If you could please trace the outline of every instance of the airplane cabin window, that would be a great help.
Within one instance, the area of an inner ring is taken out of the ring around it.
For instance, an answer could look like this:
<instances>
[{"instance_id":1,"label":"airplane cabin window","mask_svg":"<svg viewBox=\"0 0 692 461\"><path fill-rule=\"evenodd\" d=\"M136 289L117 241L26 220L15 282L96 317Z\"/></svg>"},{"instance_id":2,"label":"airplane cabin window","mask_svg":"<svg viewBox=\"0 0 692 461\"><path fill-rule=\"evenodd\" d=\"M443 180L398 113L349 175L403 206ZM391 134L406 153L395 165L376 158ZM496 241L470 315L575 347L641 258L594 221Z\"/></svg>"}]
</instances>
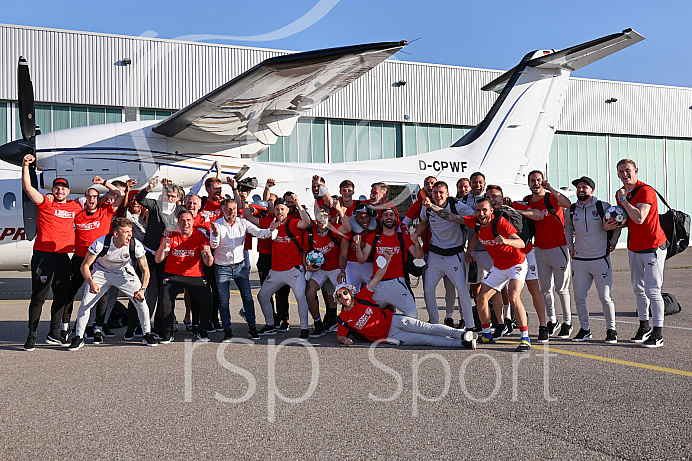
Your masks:
<instances>
[{"instance_id":1,"label":"airplane cabin window","mask_svg":"<svg viewBox=\"0 0 692 461\"><path fill-rule=\"evenodd\" d=\"M15 194L11 192L8 192L4 195L3 200L3 204L5 209L8 210L12 210L15 208L16 204L16 198Z\"/></svg>"}]
</instances>

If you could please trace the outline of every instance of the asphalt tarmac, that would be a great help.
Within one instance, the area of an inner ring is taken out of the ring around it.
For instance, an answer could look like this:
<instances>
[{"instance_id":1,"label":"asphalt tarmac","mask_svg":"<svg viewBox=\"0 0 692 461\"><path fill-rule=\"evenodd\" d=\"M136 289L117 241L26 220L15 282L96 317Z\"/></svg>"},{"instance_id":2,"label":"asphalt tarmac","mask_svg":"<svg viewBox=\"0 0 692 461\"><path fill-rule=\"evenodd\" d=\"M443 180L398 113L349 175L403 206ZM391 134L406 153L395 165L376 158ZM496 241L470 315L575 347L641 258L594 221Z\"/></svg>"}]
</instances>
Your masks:
<instances>
[{"instance_id":1,"label":"asphalt tarmac","mask_svg":"<svg viewBox=\"0 0 692 461\"><path fill-rule=\"evenodd\" d=\"M629 341L638 327L625 250L617 250L613 258L618 344L605 344L605 323L594 288L589 296L594 340L581 343L552 338L547 348L535 342L538 324L527 292L525 297L534 347L530 353L513 353L518 338L516 334L493 346L480 346L477 350L357 345L349 348L339 346L334 332L305 344L298 341L297 308L292 304L290 331L254 342L247 339L247 326L239 319L240 296L232 294L234 331L239 343L221 344L222 333L213 333L211 344L190 344L191 334L180 331L172 344L153 347L123 340L124 328L102 345L88 344L76 353L43 343L48 329L50 300L44 307L36 351L23 352L30 287L29 273L3 273L0 279L0 458L5 459L191 459L195 458L256 459L685 459L692 457L692 425L690 397L692 393L692 250L668 260L663 290L675 294L684 310L665 319L663 348L646 349ZM428 320L420 286L416 290L420 319ZM179 300L176 315L182 320L184 308ZM443 292L438 288L438 304L443 305ZM578 321L573 307L575 333Z\"/></svg>"}]
</instances>

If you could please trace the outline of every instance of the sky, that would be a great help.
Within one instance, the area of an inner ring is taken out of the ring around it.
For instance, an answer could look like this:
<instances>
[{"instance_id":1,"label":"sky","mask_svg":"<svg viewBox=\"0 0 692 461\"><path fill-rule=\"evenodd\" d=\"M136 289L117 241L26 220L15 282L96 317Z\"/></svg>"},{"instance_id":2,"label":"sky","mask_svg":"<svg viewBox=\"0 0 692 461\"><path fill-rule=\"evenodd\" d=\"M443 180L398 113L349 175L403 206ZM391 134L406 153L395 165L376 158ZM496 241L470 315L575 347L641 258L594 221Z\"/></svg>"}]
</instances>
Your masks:
<instances>
[{"instance_id":1,"label":"sky","mask_svg":"<svg viewBox=\"0 0 692 461\"><path fill-rule=\"evenodd\" d=\"M398 0L394 1L340 0L244 1L207 0L203 2L122 0L111 2L97 2L82 0L44 1L31 1L31 8L20 2L8 2L3 7L0 23L128 35L140 35L287 50L304 51L363 43L406 40L413 42L394 57L399 60L503 70L512 69L527 52L538 49L561 49L630 28L642 34L646 40L575 72L572 76L642 83L692 87L692 29L689 25L692 1L602 1L582 0L578 2L552 1L442 1Z\"/></svg>"}]
</instances>

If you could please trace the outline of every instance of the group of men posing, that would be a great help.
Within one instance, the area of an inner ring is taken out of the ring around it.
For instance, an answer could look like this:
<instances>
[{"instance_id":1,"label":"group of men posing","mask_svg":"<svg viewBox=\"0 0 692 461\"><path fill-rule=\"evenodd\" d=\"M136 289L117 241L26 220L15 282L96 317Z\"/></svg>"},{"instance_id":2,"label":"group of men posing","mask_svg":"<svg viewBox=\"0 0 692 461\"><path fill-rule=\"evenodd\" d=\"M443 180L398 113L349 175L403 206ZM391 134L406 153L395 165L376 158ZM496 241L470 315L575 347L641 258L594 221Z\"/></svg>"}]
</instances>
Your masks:
<instances>
[{"instance_id":1,"label":"group of men posing","mask_svg":"<svg viewBox=\"0 0 692 461\"><path fill-rule=\"evenodd\" d=\"M29 311L29 333L24 350L34 350L41 307L52 287L54 296L47 342L77 350L84 345L87 333L98 343L110 334L104 322L120 291L131 299L126 341L140 335L148 346L169 343L177 329L174 311L176 297L184 290L187 309L184 323L198 341L209 341L209 333L222 330L225 343L233 339L230 306L230 281L234 280L243 301L239 314L247 322L249 337L255 339L289 329L288 296L292 290L298 306L301 340L336 330L339 343L350 346L355 338L409 345L459 346L471 349L510 334L516 325L521 337L517 352L531 349L527 317L520 295L525 283L530 292L539 322L537 341L546 343L552 335L568 339L572 333L569 286L572 278L580 328L573 341L591 340L587 293L595 282L606 321L606 343L617 343L610 257L621 230L616 223L603 217L610 204L594 197L595 182L586 176L573 180L578 199L574 205L537 170L528 175L530 194L521 201L508 200L499 186L487 184L480 171L458 181L456 197L451 195L447 183L427 176L416 200L402 219L395 205L388 201L388 186L382 182L371 185L370 200L354 200L354 184L346 179L339 186L339 196L330 196L322 177L313 176L314 219L293 193L287 192L280 198L270 192L276 182L269 178L263 193L264 208L247 200L257 181L252 178L237 182L228 177L234 198L222 197L220 175L201 180L186 197L180 187L164 180L160 199L146 198L159 181L155 177L138 193L131 193L132 182L111 184L97 176L94 181L110 191L100 199L97 189L86 190L84 205L68 199L69 185L66 179L55 179L51 196L41 194L31 186L28 170L32 155L24 160L23 188L38 207L38 231L32 259L32 296ZM616 165L623 185L617 192L616 201L627 213L629 259L640 324L632 341L651 347L662 346L663 302L661 295L666 238L659 224L656 191L638 180L635 162L625 158ZM258 239L260 290L257 296L266 324L258 330L249 276L249 254L253 236ZM421 266L428 322L420 321L408 275ZM86 284L71 341L69 325L72 301L85 280ZM444 279L446 316L441 324L435 290ZM556 291L562 307L562 323L558 322L552 293ZM327 311L322 319L317 295L322 291ZM453 314L457 298L462 317L455 325ZM204 183L207 197L196 195ZM491 303L496 327L491 331ZM649 324L649 306L653 315L653 330ZM524 228L533 229L531 242ZM414 232L408 230L418 220Z\"/></svg>"}]
</instances>

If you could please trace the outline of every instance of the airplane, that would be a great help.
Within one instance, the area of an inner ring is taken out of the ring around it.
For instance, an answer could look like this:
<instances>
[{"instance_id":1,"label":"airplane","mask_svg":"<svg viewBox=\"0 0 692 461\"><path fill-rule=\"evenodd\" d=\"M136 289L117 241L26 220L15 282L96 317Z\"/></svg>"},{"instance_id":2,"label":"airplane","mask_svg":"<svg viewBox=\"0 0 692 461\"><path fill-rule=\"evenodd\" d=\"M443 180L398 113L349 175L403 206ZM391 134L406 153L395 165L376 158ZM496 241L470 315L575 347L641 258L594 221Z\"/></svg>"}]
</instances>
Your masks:
<instances>
[{"instance_id":1,"label":"airplane","mask_svg":"<svg viewBox=\"0 0 692 461\"><path fill-rule=\"evenodd\" d=\"M299 53L268 59L162 121L127 122L76 128L35 135L32 88L27 61L20 57L18 76L20 123L23 139L0 146L0 159L19 166L25 153L34 153L42 187L58 176L69 177L73 193L86 191L95 175L124 180L132 178L143 184L152 176L165 177L186 188L194 185L214 161L219 161L222 173L230 176L248 174L257 177L261 185L269 177L277 180L276 193L292 189L305 204L314 200L308 186L314 174L322 176L329 185L338 185L344 178L354 181L357 196L370 190L370 184L379 181L412 189L426 176L433 175L451 184L475 171L484 171L490 182L501 185L508 196L525 196L528 171L545 167L571 72L645 39L631 29L561 50L538 50L526 54L516 66L481 88L500 94L485 118L452 146L434 152L401 158L327 164L258 162L253 159L281 137L290 135L299 116L404 47L408 42L388 42ZM29 200L23 200L23 218L17 206L10 210L3 221L15 225L0 231L0 247L19 256L0 259L0 270L26 269L31 256L25 247L35 234L35 208ZM0 179L0 193L7 190L19 197L21 185L11 179ZM39 176L33 173L32 182L38 184Z\"/></svg>"}]
</instances>

